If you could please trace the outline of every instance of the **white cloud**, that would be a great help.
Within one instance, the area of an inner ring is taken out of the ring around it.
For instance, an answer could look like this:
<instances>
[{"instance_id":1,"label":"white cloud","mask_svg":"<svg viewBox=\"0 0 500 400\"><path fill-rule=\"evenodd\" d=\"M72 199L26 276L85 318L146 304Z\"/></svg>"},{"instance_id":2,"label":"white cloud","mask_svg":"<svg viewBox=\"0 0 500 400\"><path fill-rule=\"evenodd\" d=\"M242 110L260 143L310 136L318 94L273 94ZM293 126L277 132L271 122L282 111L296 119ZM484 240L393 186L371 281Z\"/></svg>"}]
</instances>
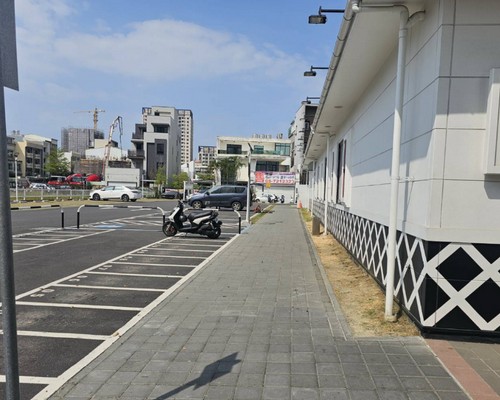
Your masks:
<instances>
[{"instance_id":1,"label":"white cloud","mask_svg":"<svg viewBox=\"0 0 500 400\"><path fill-rule=\"evenodd\" d=\"M31 77L41 76L52 79L70 74L82 68L103 73L152 81L161 82L187 77L191 79L203 79L238 74L243 75L247 74L281 79L287 75L286 71L295 71L305 65L301 57L288 55L267 44L258 45L253 43L246 37L230 33L209 29L193 23L168 19L160 19L134 23L127 26L125 32L112 32L102 19L95 20L96 33L76 32L71 18L77 16L77 12L64 0L17 0L16 11L18 23L18 42L20 67Z\"/></svg>"},{"instance_id":2,"label":"white cloud","mask_svg":"<svg viewBox=\"0 0 500 400\"><path fill-rule=\"evenodd\" d=\"M151 20L131 25L128 34L119 34L99 35L76 33L56 40L55 49L59 58L64 58L75 65L102 72L140 78L146 80L165 81L188 77L195 79L211 78L223 75L243 73L253 71L281 70L279 74L283 74L283 69L293 67L302 62L296 57L291 57L274 49L265 48L259 49L244 37L208 29L192 23L164 19L166 20Z\"/></svg>"}]
</instances>

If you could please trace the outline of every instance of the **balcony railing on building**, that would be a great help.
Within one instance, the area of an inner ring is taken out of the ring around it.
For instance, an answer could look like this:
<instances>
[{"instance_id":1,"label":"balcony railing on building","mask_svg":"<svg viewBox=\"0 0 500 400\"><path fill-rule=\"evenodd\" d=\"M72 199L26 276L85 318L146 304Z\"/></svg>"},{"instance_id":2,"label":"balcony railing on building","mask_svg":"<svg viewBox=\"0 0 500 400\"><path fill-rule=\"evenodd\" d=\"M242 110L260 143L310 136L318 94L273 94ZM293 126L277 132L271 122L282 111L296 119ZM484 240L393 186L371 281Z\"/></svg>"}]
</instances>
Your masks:
<instances>
[{"instance_id":1,"label":"balcony railing on building","mask_svg":"<svg viewBox=\"0 0 500 400\"><path fill-rule=\"evenodd\" d=\"M142 141L143 141L144 137L144 132L140 131L142 132L136 132L132 134L132 141L137 141L135 140Z\"/></svg>"},{"instance_id":2,"label":"balcony railing on building","mask_svg":"<svg viewBox=\"0 0 500 400\"><path fill-rule=\"evenodd\" d=\"M285 151L277 150L266 150L254 149L253 153L252 151L252 156L257 155L264 155L279 156L283 156L285 157L290 156L289 152ZM238 152L227 152L227 150L219 149L218 152L219 155L227 155L231 156L236 155L242 155L246 156L248 154L248 150L242 150Z\"/></svg>"},{"instance_id":3,"label":"balcony railing on building","mask_svg":"<svg viewBox=\"0 0 500 400\"><path fill-rule=\"evenodd\" d=\"M145 151L143 150L128 150L128 157L131 158L144 158L145 156Z\"/></svg>"}]
</instances>

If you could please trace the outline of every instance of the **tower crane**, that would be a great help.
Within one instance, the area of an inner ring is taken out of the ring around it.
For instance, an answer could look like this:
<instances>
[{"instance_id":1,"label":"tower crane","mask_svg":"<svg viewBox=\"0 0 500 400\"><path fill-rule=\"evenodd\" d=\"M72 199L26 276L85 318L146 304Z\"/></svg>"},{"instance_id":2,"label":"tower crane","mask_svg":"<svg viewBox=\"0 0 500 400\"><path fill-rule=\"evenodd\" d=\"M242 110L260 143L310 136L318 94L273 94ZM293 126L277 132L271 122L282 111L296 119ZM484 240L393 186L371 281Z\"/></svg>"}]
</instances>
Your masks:
<instances>
[{"instance_id":1,"label":"tower crane","mask_svg":"<svg viewBox=\"0 0 500 400\"><path fill-rule=\"evenodd\" d=\"M105 171L108 165L110 155L110 151L112 143L112 139L114 130L118 127L120 135L120 142L122 134L123 136L122 118L121 116L117 116L114 120L112 124L110 126L108 140L105 147L103 163L102 170L102 179L104 180L106 179L105 175Z\"/></svg>"},{"instance_id":2,"label":"tower crane","mask_svg":"<svg viewBox=\"0 0 500 400\"><path fill-rule=\"evenodd\" d=\"M102 112L104 112L106 111L102 109L98 109L97 107L93 109L95 110L87 110L79 111L75 111L75 113L81 113L85 112L89 113L93 113L94 131L97 131L98 121L98 114Z\"/></svg>"}]
</instances>

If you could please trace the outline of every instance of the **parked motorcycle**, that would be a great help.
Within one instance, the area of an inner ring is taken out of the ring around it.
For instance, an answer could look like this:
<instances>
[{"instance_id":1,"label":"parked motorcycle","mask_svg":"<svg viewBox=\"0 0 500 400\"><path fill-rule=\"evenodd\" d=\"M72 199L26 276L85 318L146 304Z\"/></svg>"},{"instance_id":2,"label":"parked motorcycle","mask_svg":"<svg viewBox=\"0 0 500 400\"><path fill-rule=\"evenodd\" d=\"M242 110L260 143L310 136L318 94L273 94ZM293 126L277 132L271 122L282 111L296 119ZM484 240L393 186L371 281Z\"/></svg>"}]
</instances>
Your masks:
<instances>
[{"instance_id":1,"label":"parked motorcycle","mask_svg":"<svg viewBox=\"0 0 500 400\"><path fill-rule=\"evenodd\" d=\"M271 203L276 203L278 202L278 198L277 195L273 194L268 194L268 202Z\"/></svg>"},{"instance_id":2,"label":"parked motorcycle","mask_svg":"<svg viewBox=\"0 0 500 400\"><path fill-rule=\"evenodd\" d=\"M180 200L177 205L168 217L167 221L163 225L162 230L165 235L169 237L174 236L178 233L193 233L206 236L212 239L220 237L222 221L218 221L218 212L215 210L196 211L186 216L184 213L184 204Z\"/></svg>"}]
</instances>

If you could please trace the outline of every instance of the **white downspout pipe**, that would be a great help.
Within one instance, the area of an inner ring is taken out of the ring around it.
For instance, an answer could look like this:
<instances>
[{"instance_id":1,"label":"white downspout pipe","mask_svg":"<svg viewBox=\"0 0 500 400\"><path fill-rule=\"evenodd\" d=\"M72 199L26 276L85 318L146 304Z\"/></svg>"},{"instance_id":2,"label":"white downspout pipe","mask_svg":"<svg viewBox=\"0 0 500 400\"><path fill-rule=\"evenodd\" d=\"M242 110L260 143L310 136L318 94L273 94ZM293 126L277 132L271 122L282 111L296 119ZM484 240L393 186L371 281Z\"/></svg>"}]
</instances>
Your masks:
<instances>
[{"instance_id":1,"label":"white downspout pipe","mask_svg":"<svg viewBox=\"0 0 500 400\"><path fill-rule=\"evenodd\" d=\"M387 258L386 287L385 310L385 319L388 321L395 321L396 317L392 312L394 300L394 280L396 259L397 239L397 216L398 206L400 154L404 91L404 85L406 65L405 64L408 26L419 20L423 19L424 13L420 12L414 14L410 21L409 12L406 6L400 5L360 6L358 1L354 1L352 5L352 9L355 13L359 13L363 11L388 11L392 10L400 12L400 20L398 50L396 84L396 91L393 134L393 145L392 150L390 204Z\"/></svg>"},{"instance_id":2,"label":"white downspout pipe","mask_svg":"<svg viewBox=\"0 0 500 400\"><path fill-rule=\"evenodd\" d=\"M325 183L324 196L325 194L324 203L324 230L323 235L327 235L328 233L328 224L327 226L328 220L328 195L329 193L328 186L330 171L329 172L330 158L330 137L328 134L327 141L327 146L325 162L326 162L325 171L325 180L324 185Z\"/></svg>"}]
</instances>

